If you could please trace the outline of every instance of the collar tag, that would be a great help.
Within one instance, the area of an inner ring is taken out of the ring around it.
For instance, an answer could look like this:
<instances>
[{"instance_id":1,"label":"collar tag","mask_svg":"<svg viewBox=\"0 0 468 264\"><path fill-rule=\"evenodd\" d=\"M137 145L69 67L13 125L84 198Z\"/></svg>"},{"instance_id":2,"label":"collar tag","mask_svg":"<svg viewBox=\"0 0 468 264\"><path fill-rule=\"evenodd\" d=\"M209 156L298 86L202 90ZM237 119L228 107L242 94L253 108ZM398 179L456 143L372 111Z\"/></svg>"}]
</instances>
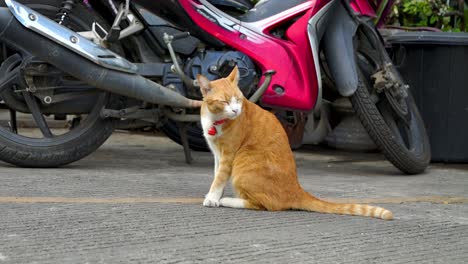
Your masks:
<instances>
[{"instance_id":1,"label":"collar tag","mask_svg":"<svg viewBox=\"0 0 468 264\"><path fill-rule=\"evenodd\" d=\"M208 131L208 134L212 136L216 135L217 133L216 127L212 126Z\"/></svg>"},{"instance_id":2,"label":"collar tag","mask_svg":"<svg viewBox=\"0 0 468 264\"><path fill-rule=\"evenodd\" d=\"M222 120L218 120L214 122L212 127L208 130L208 134L212 136L216 135L217 134L217 130L215 126L218 125L224 124L227 120L228 119L220 119Z\"/></svg>"}]
</instances>

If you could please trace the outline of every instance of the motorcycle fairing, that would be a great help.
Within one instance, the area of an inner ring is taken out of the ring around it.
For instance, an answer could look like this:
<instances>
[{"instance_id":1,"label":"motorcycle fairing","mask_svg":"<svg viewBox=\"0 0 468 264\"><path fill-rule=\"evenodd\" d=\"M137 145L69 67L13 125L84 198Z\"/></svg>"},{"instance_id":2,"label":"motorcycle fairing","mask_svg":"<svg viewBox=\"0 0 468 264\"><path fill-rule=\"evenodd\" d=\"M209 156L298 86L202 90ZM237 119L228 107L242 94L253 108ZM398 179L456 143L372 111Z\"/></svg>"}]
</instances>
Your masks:
<instances>
[{"instance_id":1,"label":"motorcycle fairing","mask_svg":"<svg viewBox=\"0 0 468 264\"><path fill-rule=\"evenodd\" d=\"M306 1L267 18L252 22L243 22L222 12L205 0L181 0L180 3L194 22L204 30L228 45L248 55L261 68L262 72L272 69L277 71L262 99L263 104L271 106L307 111L311 110L315 105L320 89L318 79L320 75L319 69L315 66L319 63L310 63L317 59L313 57L308 36L308 25L309 19L319 12L329 1ZM293 23L285 31L285 40L271 35L271 30L287 22Z\"/></svg>"},{"instance_id":2,"label":"motorcycle fairing","mask_svg":"<svg viewBox=\"0 0 468 264\"><path fill-rule=\"evenodd\" d=\"M220 48L224 47L224 43L218 40L217 38L203 30L197 25L194 22L188 15L187 13L181 5L180 1L168 0L160 0L156 1L152 0L132 0L131 2L144 8L150 12L155 14L161 18L166 20L186 31L188 31L193 35L202 40L211 46L216 48Z\"/></svg>"},{"instance_id":3,"label":"motorcycle fairing","mask_svg":"<svg viewBox=\"0 0 468 264\"><path fill-rule=\"evenodd\" d=\"M371 17L376 17L375 9L370 5L369 1L365 0L351 0L350 3L351 8L355 11L361 15Z\"/></svg>"},{"instance_id":4,"label":"motorcycle fairing","mask_svg":"<svg viewBox=\"0 0 468 264\"><path fill-rule=\"evenodd\" d=\"M353 95L358 86L358 78L353 41L353 37L357 29L357 25L347 12L341 2L335 9L335 16L329 23L323 39L323 50L327 61L328 67L334 80L335 86L340 95L347 97Z\"/></svg>"},{"instance_id":5,"label":"motorcycle fairing","mask_svg":"<svg viewBox=\"0 0 468 264\"><path fill-rule=\"evenodd\" d=\"M184 22L193 21L189 29L195 28L194 34L211 43L216 40L244 53L254 60L262 72L272 69L277 71L273 78L261 101L265 105L290 109L308 111L317 106L321 96L321 85L318 48L322 34L327 26L326 23L318 23L327 19L317 19L317 16L333 17L333 12L323 12L324 7L338 0L294 0L290 1L276 0L267 0L271 3L286 3L287 8L283 10L277 9L267 17L257 16L251 19L240 17L240 19L232 17L218 9L206 0L159 1L160 5L166 3L170 9L155 5L153 1L147 0L134 0L154 12L159 13L163 16L176 16L184 15ZM362 0L351 0L351 7L358 13L370 16L375 15L369 4ZM288 25L284 39L273 36L271 31L283 25ZM340 78L352 80L357 78L350 75L340 77ZM353 50L352 46L346 46L346 54ZM172 10L168 14L167 10ZM349 83L355 83L354 80Z\"/></svg>"}]
</instances>

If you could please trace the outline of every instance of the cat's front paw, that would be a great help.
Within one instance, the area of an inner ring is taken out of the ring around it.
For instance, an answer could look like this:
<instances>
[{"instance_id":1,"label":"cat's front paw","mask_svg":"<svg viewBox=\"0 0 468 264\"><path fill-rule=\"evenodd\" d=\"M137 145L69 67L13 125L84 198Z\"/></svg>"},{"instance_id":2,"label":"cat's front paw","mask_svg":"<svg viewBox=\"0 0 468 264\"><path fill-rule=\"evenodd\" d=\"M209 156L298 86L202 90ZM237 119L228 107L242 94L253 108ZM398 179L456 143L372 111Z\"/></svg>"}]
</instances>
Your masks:
<instances>
[{"instance_id":1,"label":"cat's front paw","mask_svg":"<svg viewBox=\"0 0 468 264\"><path fill-rule=\"evenodd\" d=\"M208 207L219 207L220 202L218 201L220 200L215 198L217 197L213 197L213 195L209 193L208 193L205 198L203 204L203 206Z\"/></svg>"},{"instance_id":2,"label":"cat's front paw","mask_svg":"<svg viewBox=\"0 0 468 264\"><path fill-rule=\"evenodd\" d=\"M219 200L217 200L205 198L204 203L203 201L203 206L208 207L219 207Z\"/></svg>"}]
</instances>

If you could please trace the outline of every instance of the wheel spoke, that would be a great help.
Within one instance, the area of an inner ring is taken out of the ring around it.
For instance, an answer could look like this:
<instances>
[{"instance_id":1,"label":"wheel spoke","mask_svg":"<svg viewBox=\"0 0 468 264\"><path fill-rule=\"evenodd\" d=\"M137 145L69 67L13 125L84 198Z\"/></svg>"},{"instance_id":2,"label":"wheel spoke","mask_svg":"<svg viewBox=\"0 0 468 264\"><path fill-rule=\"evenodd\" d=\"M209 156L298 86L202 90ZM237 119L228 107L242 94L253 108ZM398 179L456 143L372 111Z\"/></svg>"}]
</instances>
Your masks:
<instances>
[{"instance_id":1,"label":"wheel spoke","mask_svg":"<svg viewBox=\"0 0 468 264\"><path fill-rule=\"evenodd\" d=\"M403 129L408 136L407 135L408 142L408 149L410 150L414 150L412 149L416 148L416 144L419 142L415 138L411 136L412 134L411 129L411 120L407 122L406 123L406 119L405 121L401 121L401 122L403 125Z\"/></svg>"},{"instance_id":2,"label":"wheel spoke","mask_svg":"<svg viewBox=\"0 0 468 264\"><path fill-rule=\"evenodd\" d=\"M388 126L393 133L397 139L402 145L406 146L406 145L405 141L401 135L401 132L396 121L395 120L394 114L392 112L391 107L388 103L384 103L380 109L382 116L386 122Z\"/></svg>"},{"instance_id":3,"label":"wheel spoke","mask_svg":"<svg viewBox=\"0 0 468 264\"><path fill-rule=\"evenodd\" d=\"M377 93L373 92L370 94L370 98L374 104L378 104L380 100L379 95Z\"/></svg>"},{"instance_id":4,"label":"wheel spoke","mask_svg":"<svg viewBox=\"0 0 468 264\"><path fill-rule=\"evenodd\" d=\"M26 103L30 111L37 126L38 126L42 133L46 138L50 138L53 137L53 136L42 113L36 100L29 92L22 92L23 95Z\"/></svg>"},{"instance_id":5,"label":"wheel spoke","mask_svg":"<svg viewBox=\"0 0 468 264\"><path fill-rule=\"evenodd\" d=\"M11 56L4 61L3 60L2 65L0 68L0 94L4 90L11 87L18 82L18 78L20 70L19 64L21 63L21 59L23 58L17 54Z\"/></svg>"},{"instance_id":6,"label":"wheel spoke","mask_svg":"<svg viewBox=\"0 0 468 264\"><path fill-rule=\"evenodd\" d=\"M16 111L13 109L11 109L9 110L10 114L10 123L9 123L11 131L16 134L18 133L17 128L17 124Z\"/></svg>"},{"instance_id":7,"label":"wheel spoke","mask_svg":"<svg viewBox=\"0 0 468 264\"><path fill-rule=\"evenodd\" d=\"M407 103L407 99L403 99L405 100L405 104L404 106L399 103L390 93L385 92L385 96L387 103L388 106L390 110L393 114L405 127L409 129L411 120L411 116L409 112ZM406 107L406 110L402 109Z\"/></svg>"}]
</instances>

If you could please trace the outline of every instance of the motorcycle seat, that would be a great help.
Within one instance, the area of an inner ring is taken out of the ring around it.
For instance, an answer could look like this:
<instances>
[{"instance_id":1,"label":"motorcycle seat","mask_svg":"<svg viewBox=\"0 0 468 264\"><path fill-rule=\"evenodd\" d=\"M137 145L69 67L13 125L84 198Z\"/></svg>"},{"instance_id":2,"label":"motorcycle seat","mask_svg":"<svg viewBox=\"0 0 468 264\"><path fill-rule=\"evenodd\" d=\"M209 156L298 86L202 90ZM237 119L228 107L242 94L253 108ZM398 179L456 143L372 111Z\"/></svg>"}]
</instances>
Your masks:
<instances>
[{"instance_id":1,"label":"motorcycle seat","mask_svg":"<svg viewBox=\"0 0 468 264\"><path fill-rule=\"evenodd\" d=\"M288 9L298 5L309 0L261 0L251 9L243 15L239 16L238 19L243 22L254 22L270 17Z\"/></svg>"}]
</instances>

